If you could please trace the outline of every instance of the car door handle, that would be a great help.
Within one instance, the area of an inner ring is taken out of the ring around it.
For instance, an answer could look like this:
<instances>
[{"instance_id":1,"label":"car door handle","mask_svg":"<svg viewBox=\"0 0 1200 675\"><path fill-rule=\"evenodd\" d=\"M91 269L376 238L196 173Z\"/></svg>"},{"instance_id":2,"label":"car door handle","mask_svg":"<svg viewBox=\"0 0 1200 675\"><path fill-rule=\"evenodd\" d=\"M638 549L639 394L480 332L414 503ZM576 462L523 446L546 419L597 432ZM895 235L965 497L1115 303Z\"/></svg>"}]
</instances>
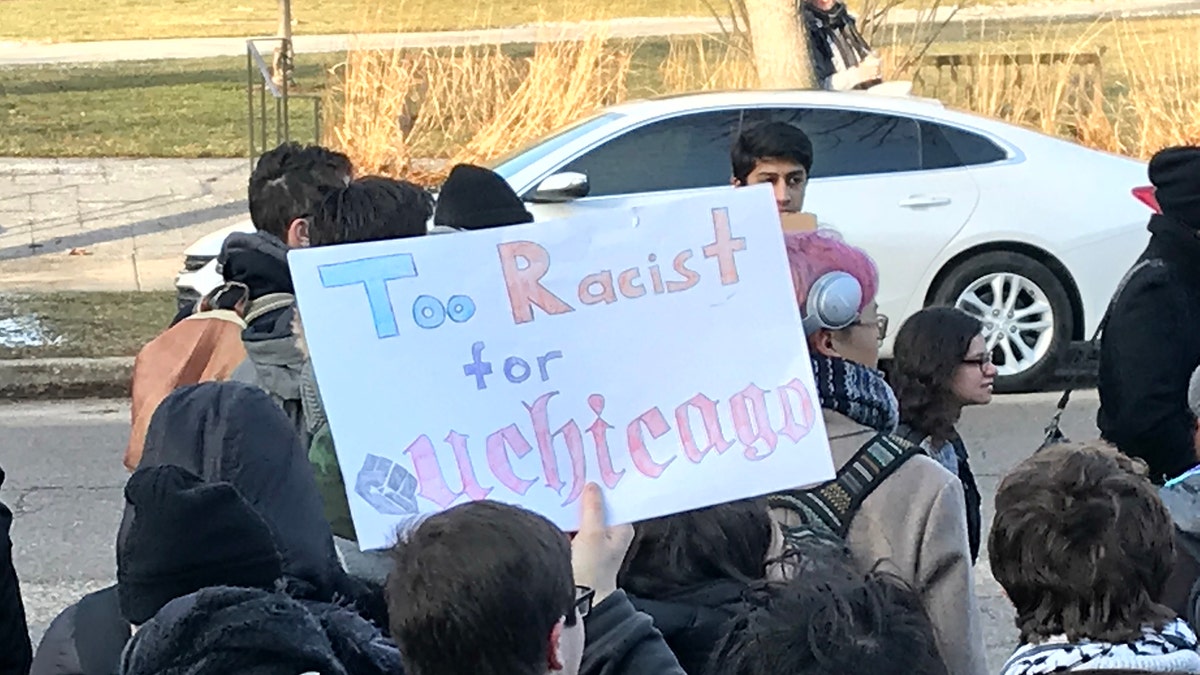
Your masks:
<instances>
[{"instance_id":1,"label":"car door handle","mask_svg":"<svg viewBox=\"0 0 1200 675\"><path fill-rule=\"evenodd\" d=\"M950 204L952 202L951 198L944 196L916 195L913 195L900 201L899 206L905 208L916 208L942 206Z\"/></svg>"}]
</instances>

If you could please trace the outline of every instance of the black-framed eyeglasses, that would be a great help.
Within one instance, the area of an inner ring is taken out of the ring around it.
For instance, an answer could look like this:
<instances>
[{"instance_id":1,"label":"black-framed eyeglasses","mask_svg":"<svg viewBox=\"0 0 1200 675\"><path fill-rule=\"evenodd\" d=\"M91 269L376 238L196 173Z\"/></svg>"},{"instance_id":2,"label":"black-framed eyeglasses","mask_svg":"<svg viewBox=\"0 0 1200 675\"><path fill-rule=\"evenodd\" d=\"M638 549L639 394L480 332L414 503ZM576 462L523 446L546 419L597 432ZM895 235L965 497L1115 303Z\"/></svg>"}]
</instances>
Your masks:
<instances>
[{"instance_id":1,"label":"black-framed eyeglasses","mask_svg":"<svg viewBox=\"0 0 1200 675\"><path fill-rule=\"evenodd\" d=\"M568 627L574 626L578 619L585 618L590 614L592 608L595 595L595 590L586 586L577 585L575 588L575 599L564 618L564 625Z\"/></svg>"},{"instance_id":2,"label":"black-framed eyeglasses","mask_svg":"<svg viewBox=\"0 0 1200 675\"><path fill-rule=\"evenodd\" d=\"M865 326L874 326L877 330L877 338L881 343L887 336L889 324L889 318L883 314L878 314L875 322L869 322L859 321L854 325Z\"/></svg>"},{"instance_id":3,"label":"black-framed eyeglasses","mask_svg":"<svg viewBox=\"0 0 1200 675\"><path fill-rule=\"evenodd\" d=\"M993 361L991 353L987 352L975 358L963 359L962 363L964 364L977 366L982 373L988 366L992 365Z\"/></svg>"}]
</instances>

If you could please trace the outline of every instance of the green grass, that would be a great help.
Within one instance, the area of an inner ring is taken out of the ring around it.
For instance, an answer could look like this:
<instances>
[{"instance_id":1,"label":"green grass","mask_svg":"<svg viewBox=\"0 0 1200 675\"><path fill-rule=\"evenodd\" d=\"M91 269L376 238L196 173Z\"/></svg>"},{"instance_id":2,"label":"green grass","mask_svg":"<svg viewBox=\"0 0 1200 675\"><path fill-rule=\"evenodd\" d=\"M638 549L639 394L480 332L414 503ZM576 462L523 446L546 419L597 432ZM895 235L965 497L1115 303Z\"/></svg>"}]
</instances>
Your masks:
<instances>
[{"instance_id":1,"label":"green grass","mask_svg":"<svg viewBox=\"0 0 1200 675\"><path fill-rule=\"evenodd\" d=\"M58 293L0 295L0 316L7 317L9 322L0 322L0 359L26 358L134 356L144 344L165 330L176 311L175 296L169 292L62 292ZM37 333L51 343L38 346L14 346L16 333L28 336Z\"/></svg>"}]
</instances>

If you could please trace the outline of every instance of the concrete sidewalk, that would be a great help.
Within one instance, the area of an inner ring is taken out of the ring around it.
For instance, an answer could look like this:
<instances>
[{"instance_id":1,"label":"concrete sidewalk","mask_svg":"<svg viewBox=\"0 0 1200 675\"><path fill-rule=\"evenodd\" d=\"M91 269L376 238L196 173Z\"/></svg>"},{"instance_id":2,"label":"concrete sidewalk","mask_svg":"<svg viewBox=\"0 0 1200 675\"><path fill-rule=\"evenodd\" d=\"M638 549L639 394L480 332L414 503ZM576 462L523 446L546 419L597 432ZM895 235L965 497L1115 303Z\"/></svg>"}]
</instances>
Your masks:
<instances>
[{"instance_id":1,"label":"concrete sidewalk","mask_svg":"<svg viewBox=\"0 0 1200 675\"><path fill-rule=\"evenodd\" d=\"M203 235L247 218L246 188L250 162L244 159L0 159L0 291L101 290L165 290L173 288L173 279L181 266L184 249Z\"/></svg>"},{"instance_id":2,"label":"concrete sidewalk","mask_svg":"<svg viewBox=\"0 0 1200 675\"><path fill-rule=\"evenodd\" d=\"M719 33L722 28L713 17L633 17L613 20L541 24L488 29L352 35L303 35L295 37L294 49L298 53L340 52L354 46L370 48L427 48L486 44L525 43L578 38L601 31L614 38L639 38L669 35L689 35ZM190 38L69 43L46 43L0 40L0 66L58 63L74 63L195 58L244 55L246 50L245 37ZM993 5L964 8L944 7L938 10L936 20L962 23L1008 21L1079 20L1200 14L1200 0L1063 0L1010 6ZM889 15L889 23L895 25L913 24L918 18L918 11L898 8Z\"/></svg>"}]
</instances>

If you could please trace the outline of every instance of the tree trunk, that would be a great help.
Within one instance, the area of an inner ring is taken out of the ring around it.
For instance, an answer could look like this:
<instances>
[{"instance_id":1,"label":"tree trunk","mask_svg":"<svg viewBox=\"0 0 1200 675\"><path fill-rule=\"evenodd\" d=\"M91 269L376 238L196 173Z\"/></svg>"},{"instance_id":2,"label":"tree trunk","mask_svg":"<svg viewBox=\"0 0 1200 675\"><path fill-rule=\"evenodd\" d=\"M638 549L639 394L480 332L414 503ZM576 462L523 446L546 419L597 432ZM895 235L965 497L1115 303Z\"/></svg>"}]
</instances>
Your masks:
<instances>
[{"instance_id":1,"label":"tree trunk","mask_svg":"<svg viewBox=\"0 0 1200 675\"><path fill-rule=\"evenodd\" d=\"M794 0L745 0L755 64L761 87L767 89L814 89L814 75L807 43L807 33L803 28Z\"/></svg>"}]
</instances>

